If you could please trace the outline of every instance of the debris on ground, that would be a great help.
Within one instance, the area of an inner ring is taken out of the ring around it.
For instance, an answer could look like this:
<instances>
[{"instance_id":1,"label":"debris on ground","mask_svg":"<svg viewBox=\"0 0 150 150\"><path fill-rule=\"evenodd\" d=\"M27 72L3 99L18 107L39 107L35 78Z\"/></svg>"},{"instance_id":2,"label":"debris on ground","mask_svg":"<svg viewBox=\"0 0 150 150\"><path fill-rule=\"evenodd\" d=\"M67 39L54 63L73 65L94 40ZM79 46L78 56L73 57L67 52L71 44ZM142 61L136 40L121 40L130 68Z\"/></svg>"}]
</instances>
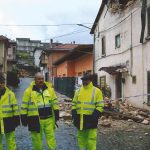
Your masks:
<instances>
[{"instance_id":1,"label":"debris on ground","mask_svg":"<svg viewBox=\"0 0 150 150\"><path fill-rule=\"evenodd\" d=\"M125 120L128 122L135 122L140 123L144 125L149 125L150 123L150 112L146 110L144 110L137 108L133 107L132 105L127 103L126 101L116 100L111 101L111 100L106 97L104 100L105 108L104 106L104 111L100 119L99 120L99 125L106 127L112 127L112 122L114 122L114 120ZM71 99L66 96L60 96L58 92L59 97L60 115L61 120L63 120L67 123L65 124L70 124L72 119L71 113L72 101Z\"/></svg>"},{"instance_id":2,"label":"debris on ground","mask_svg":"<svg viewBox=\"0 0 150 150\"><path fill-rule=\"evenodd\" d=\"M113 119L121 119L129 121L127 122L131 122L133 121L139 123L146 124L144 125L149 125L150 123L150 111L141 109L140 108L136 108L134 107L130 104L129 104L125 101L118 100L114 100L112 101L107 98L105 98L105 106L103 115L107 117L112 116Z\"/></svg>"},{"instance_id":3,"label":"debris on ground","mask_svg":"<svg viewBox=\"0 0 150 150\"><path fill-rule=\"evenodd\" d=\"M72 101L71 99L64 95L62 95L59 93L57 93L57 97L59 98L58 101L59 101L60 113L60 119L66 121L67 121L66 125L67 124L70 124L68 122L71 121L72 119L71 113Z\"/></svg>"}]
</instances>

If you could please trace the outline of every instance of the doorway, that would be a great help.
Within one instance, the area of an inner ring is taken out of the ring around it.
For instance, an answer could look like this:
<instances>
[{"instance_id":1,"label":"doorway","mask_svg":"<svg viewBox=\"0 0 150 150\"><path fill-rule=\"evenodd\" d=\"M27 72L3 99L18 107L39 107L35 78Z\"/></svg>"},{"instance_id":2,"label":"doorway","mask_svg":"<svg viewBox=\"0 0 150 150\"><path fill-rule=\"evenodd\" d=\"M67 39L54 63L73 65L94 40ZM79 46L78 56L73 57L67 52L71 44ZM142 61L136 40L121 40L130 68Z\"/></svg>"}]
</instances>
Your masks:
<instances>
[{"instance_id":1,"label":"doorway","mask_svg":"<svg viewBox=\"0 0 150 150\"><path fill-rule=\"evenodd\" d=\"M122 74L120 73L119 72L116 76L116 98L122 98Z\"/></svg>"}]
</instances>

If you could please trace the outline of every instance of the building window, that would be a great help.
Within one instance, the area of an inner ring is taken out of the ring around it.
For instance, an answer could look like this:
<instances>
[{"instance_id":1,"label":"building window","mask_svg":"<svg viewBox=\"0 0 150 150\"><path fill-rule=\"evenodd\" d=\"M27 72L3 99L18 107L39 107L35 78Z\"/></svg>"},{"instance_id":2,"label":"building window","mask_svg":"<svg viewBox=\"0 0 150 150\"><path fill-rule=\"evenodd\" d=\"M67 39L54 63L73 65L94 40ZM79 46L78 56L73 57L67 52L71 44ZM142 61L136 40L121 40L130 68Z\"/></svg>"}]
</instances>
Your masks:
<instances>
[{"instance_id":1,"label":"building window","mask_svg":"<svg viewBox=\"0 0 150 150\"><path fill-rule=\"evenodd\" d=\"M132 83L135 84L136 84L136 76L133 76L132 79Z\"/></svg>"},{"instance_id":2,"label":"building window","mask_svg":"<svg viewBox=\"0 0 150 150\"><path fill-rule=\"evenodd\" d=\"M106 76L101 76L100 79L100 89L103 90L101 89L105 88L106 82Z\"/></svg>"},{"instance_id":3,"label":"building window","mask_svg":"<svg viewBox=\"0 0 150 150\"><path fill-rule=\"evenodd\" d=\"M150 36L150 7L148 7L147 10L147 21L148 19L147 23L148 21L147 27L148 25L148 36Z\"/></svg>"},{"instance_id":4,"label":"building window","mask_svg":"<svg viewBox=\"0 0 150 150\"><path fill-rule=\"evenodd\" d=\"M104 37L102 37L102 57L106 56L106 38Z\"/></svg>"},{"instance_id":5,"label":"building window","mask_svg":"<svg viewBox=\"0 0 150 150\"><path fill-rule=\"evenodd\" d=\"M115 48L120 48L121 44L121 41L120 34L119 34L115 36Z\"/></svg>"}]
</instances>

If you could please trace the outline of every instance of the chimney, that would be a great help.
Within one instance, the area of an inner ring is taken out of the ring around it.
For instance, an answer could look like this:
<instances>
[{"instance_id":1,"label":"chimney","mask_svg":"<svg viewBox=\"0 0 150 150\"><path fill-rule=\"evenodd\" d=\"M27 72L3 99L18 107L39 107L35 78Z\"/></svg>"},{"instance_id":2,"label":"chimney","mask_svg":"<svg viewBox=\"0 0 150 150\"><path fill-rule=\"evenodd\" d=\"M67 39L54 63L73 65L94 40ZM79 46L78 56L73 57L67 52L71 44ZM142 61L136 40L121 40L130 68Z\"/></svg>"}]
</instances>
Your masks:
<instances>
[{"instance_id":1,"label":"chimney","mask_svg":"<svg viewBox=\"0 0 150 150\"><path fill-rule=\"evenodd\" d=\"M53 47L52 43L53 45L53 39L50 39L50 47L51 49Z\"/></svg>"}]
</instances>

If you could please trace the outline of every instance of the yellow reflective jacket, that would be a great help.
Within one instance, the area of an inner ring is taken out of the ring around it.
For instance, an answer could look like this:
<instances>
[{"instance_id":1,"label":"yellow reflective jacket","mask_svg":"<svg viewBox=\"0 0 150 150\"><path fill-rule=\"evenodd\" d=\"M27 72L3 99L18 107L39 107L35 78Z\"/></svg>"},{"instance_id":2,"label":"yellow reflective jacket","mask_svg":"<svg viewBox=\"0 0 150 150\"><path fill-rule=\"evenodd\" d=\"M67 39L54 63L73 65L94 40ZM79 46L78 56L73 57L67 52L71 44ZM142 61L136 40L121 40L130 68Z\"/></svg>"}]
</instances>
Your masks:
<instances>
[{"instance_id":1,"label":"yellow reflective jacket","mask_svg":"<svg viewBox=\"0 0 150 150\"><path fill-rule=\"evenodd\" d=\"M83 86L78 90L75 93L72 103L72 110L76 110L77 112L77 116L74 121L75 126L77 126L80 130L85 129L96 128L98 120L94 120L96 121L92 120L95 119L93 113L95 113L95 111L99 112L99 113L103 112L103 108L104 106L102 92L97 88L93 86L92 82L90 82L90 84L85 87Z\"/></svg>"},{"instance_id":2,"label":"yellow reflective jacket","mask_svg":"<svg viewBox=\"0 0 150 150\"><path fill-rule=\"evenodd\" d=\"M52 110L52 115L54 119L55 119L55 115L53 111L58 110L59 110L58 101L55 93L54 90L48 82L44 82L46 86L46 87L42 93L36 92L38 91L33 90L33 88L35 84L35 82L32 82L29 87L25 90L23 97L23 99L21 107L21 114L22 124L24 125L28 125L29 129L29 131L39 131L40 127L39 122L39 109L42 108L51 108ZM54 121L55 124L55 120Z\"/></svg>"},{"instance_id":3,"label":"yellow reflective jacket","mask_svg":"<svg viewBox=\"0 0 150 150\"><path fill-rule=\"evenodd\" d=\"M6 87L5 88L5 93L1 96L0 101L0 133L7 133L15 130L16 127L20 124L19 109L16 101L15 94L10 90Z\"/></svg>"}]
</instances>

